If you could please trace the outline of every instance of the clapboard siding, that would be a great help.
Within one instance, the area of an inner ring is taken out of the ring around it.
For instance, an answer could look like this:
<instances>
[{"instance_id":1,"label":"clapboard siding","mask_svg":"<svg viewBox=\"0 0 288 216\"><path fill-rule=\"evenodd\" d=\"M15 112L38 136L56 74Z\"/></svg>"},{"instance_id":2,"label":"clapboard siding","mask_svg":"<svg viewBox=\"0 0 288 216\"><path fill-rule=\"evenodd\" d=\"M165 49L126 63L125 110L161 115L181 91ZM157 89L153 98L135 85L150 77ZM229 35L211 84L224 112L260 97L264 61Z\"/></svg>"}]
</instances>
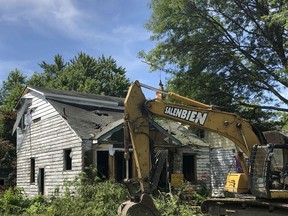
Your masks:
<instances>
[{"instance_id":1,"label":"clapboard siding","mask_svg":"<svg viewBox=\"0 0 288 216\"><path fill-rule=\"evenodd\" d=\"M210 176L209 157L209 148L207 147L202 147L198 149L195 149L192 151L196 152L196 179L198 182L205 183L205 184L209 190L210 186Z\"/></svg>"},{"instance_id":2,"label":"clapboard siding","mask_svg":"<svg viewBox=\"0 0 288 216\"><path fill-rule=\"evenodd\" d=\"M37 107L32 114L32 120L41 117L41 120L35 123L32 122L25 132L23 141L17 150L17 185L23 187L28 196L32 196L38 194L37 176L40 168L44 168L45 175L44 176L44 195L52 195L56 188L62 189L65 181L73 180L82 170L83 159L82 152L82 141L67 123L65 119L61 117L51 104L41 95L31 91L27 96L32 97L32 103L30 107ZM64 149L67 149L71 147L72 153L72 170L64 171ZM30 159L35 158L35 183L30 184Z\"/></svg>"},{"instance_id":3,"label":"clapboard siding","mask_svg":"<svg viewBox=\"0 0 288 216\"><path fill-rule=\"evenodd\" d=\"M223 197L224 195L224 189L226 181L226 178L229 171L235 171L235 163L233 162L235 154L235 150L226 150L222 148L217 148L219 149L211 149L211 176L212 192L212 196L217 197Z\"/></svg>"},{"instance_id":4,"label":"clapboard siding","mask_svg":"<svg viewBox=\"0 0 288 216\"><path fill-rule=\"evenodd\" d=\"M216 133L205 131L205 139L209 144L211 149L210 152L210 156L211 162L210 160L211 178L211 195L214 197L223 197L225 193L224 188L226 183L226 179L228 172L229 171L233 171L234 167L233 168L234 163L235 153L235 144L230 140Z\"/></svg>"}]
</instances>

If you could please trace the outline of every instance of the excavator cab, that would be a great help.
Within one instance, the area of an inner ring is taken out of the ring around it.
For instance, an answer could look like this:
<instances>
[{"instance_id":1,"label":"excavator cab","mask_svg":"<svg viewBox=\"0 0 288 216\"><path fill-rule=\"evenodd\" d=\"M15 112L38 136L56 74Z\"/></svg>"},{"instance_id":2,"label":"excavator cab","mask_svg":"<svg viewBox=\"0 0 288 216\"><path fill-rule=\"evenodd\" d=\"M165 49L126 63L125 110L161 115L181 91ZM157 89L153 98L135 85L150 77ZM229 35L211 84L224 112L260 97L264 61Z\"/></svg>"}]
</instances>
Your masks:
<instances>
[{"instance_id":1,"label":"excavator cab","mask_svg":"<svg viewBox=\"0 0 288 216\"><path fill-rule=\"evenodd\" d=\"M251 193L260 198L273 199L283 199L288 198L288 144L268 144L266 145L255 145L252 151L250 162L250 187Z\"/></svg>"}]
</instances>

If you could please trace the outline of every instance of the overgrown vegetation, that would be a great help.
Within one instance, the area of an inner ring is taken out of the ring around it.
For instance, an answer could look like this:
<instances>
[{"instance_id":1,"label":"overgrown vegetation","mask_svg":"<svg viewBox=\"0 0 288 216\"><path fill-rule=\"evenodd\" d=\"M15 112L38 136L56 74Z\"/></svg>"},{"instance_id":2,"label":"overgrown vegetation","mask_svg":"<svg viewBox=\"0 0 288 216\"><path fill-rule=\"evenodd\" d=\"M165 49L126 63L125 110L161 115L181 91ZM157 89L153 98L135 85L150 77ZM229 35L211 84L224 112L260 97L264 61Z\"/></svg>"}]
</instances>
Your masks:
<instances>
[{"instance_id":1,"label":"overgrown vegetation","mask_svg":"<svg viewBox=\"0 0 288 216\"><path fill-rule=\"evenodd\" d=\"M126 200L128 196L128 192L123 185L112 181L106 181L102 182L99 178L88 179L85 174L81 174L73 182L66 182L63 194L59 194L59 190L55 190L55 194L49 198L39 195L32 198L28 198L22 189L17 187L8 189L4 194L0 194L0 215L19 215L26 216L30 215L67 216L81 215L82 216L105 216L116 215L119 205ZM183 200L181 196L183 192L182 190L177 193L161 193L154 197L154 201L156 206L162 215L196 215L196 211L195 206L205 198L194 192L191 197L194 200L191 204L191 200ZM74 188L73 191L68 188Z\"/></svg>"}]
</instances>

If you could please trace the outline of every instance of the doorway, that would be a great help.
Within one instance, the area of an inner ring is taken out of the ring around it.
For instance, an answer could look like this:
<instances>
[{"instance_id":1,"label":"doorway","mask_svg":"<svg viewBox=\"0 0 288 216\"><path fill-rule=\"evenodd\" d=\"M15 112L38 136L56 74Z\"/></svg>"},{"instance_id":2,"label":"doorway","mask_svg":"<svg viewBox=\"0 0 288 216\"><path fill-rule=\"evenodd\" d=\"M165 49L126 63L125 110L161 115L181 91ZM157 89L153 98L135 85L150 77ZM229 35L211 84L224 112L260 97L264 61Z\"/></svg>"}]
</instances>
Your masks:
<instances>
[{"instance_id":1,"label":"doorway","mask_svg":"<svg viewBox=\"0 0 288 216\"><path fill-rule=\"evenodd\" d=\"M195 159L195 155L191 154L183 154L183 171L184 179L191 182L195 181L196 179L195 171L196 167Z\"/></svg>"},{"instance_id":2,"label":"doorway","mask_svg":"<svg viewBox=\"0 0 288 216\"><path fill-rule=\"evenodd\" d=\"M45 175L44 168L39 168L38 181L38 194L44 195L44 183L45 183L44 179Z\"/></svg>"},{"instance_id":3,"label":"doorway","mask_svg":"<svg viewBox=\"0 0 288 216\"><path fill-rule=\"evenodd\" d=\"M115 171L114 169L115 176L115 180L118 182L122 182L126 177L126 160L124 158L124 152L122 151L116 151L114 157ZM129 152L129 156L130 158L128 162L129 164L129 178L133 177L132 176L132 152Z\"/></svg>"},{"instance_id":4,"label":"doorway","mask_svg":"<svg viewBox=\"0 0 288 216\"><path fill-rule=\"evenodd\" d=\"M103 180L107 180L109 177L109 152L107 151L97 151L97 173L99 177Z\"/></svg>"}]
</instances>

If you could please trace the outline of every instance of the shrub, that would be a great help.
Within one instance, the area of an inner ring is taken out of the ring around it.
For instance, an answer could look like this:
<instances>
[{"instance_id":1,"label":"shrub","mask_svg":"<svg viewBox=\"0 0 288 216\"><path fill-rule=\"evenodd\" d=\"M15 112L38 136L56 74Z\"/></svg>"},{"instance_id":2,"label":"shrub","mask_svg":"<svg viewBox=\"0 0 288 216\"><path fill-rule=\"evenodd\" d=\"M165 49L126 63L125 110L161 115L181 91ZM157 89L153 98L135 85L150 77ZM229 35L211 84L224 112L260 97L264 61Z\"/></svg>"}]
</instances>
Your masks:
<instances>
[{"instance_id":1,"label":"shrub","mask_svg":"<svg viewBox=\"0 0 288 216\"><path fill-rule=\"evenodd\" d=\"M31 201L30 200L30 205L26 210L24 214L25 215L45 214L49 205L49 200L48 200L41 195L35 195Z\"/></svg>"},{"instance_id":2,"label":"shrub","mask_svg":"<svg viewBox=\"0 0 288 216\"><path fill-rule=\"evenodd\" d=\"M0 215L19 215L28 216L32 215L65 216L108 216L117 214L117 210L121 203L127 200L128 194L128 190L123 185L110 180L108 181L102 181L98 178L88 178L85 174L81 174L73 181L65 183L65 193L60 196L58 188L50 199L47 199L41 195L37 195L32 199L28 199L23 190L23 189L15 187L8 190L3 194L0 194ZM154 200L154 202L161 215L166 216L172 216L177 215L181 216L192 215L200 215L191 204L192 203L186 204L191 201L180 199L183 191L179 190L176 194L160 192ZM197 193L193 193L193 200L197 203L204 198Z\"/></svg>"},{"instance_id":3,"label":"shrub","mask_svg":"<svg viewBox=\"0 0 288 216\"><path fill-rule=\"evenodd\" d=\"M181 200L178 195L174 195L171 193L160 193L158 198L156 198L154 202L161 215L162 216L171 216L176 215L183 216L196 214L196 212L191 205L188 205Z\"/></svg>"},{"instance_id":4,"label":"shrub","mask_svg":"<svg viewBox=\"0 0 288 216\"><path fill-rule=\"evenodd\" d=\"M22 188L16 187L12 188L8 188L10 189L6 190L2 198L2 213L5 215L17 214L16 215L23 213L30 204L30 201L25 194Z\"/></svg>"},{"instance_id":5,"label":"shrub","mask_svg":"<svg viewBox=\"0 0 288 216\"><path fill-rule=\"evenodd\" d=\"M75 215L92 216L105 216L116 215L118 207L125 199L128 195L126 190L123 185L120 184L113 181L107 181L101 182L99 178L92 179L88 179L86 175L82 173L75 181L66 183L65 195L61 196L55 197L52 202L50 207L48 209L48 215L58 216L71 216ZM70 190L71 186L74 188L74 192Z\"/></svg>"}]
</instances>

